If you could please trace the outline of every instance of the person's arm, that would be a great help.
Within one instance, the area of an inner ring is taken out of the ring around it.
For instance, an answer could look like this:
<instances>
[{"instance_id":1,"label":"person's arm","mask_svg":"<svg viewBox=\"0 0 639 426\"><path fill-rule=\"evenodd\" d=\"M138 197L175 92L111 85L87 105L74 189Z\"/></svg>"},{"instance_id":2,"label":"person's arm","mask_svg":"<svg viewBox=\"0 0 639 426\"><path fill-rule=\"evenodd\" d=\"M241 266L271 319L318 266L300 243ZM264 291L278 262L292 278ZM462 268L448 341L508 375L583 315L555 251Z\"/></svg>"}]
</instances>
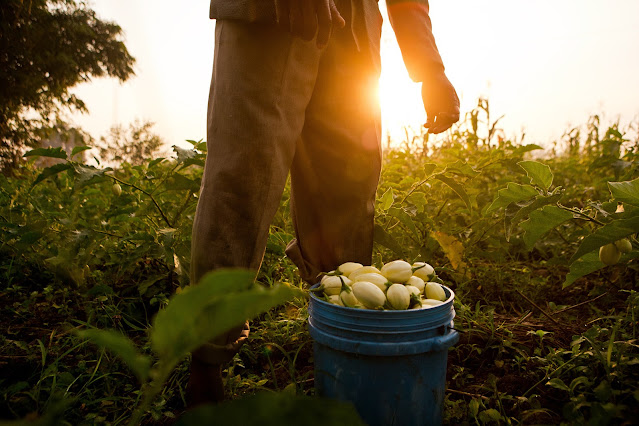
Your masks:
<instances>
[{"instance_id":1,"label":"person's arm","mask_svg":"<svg viewBox=\"0 0 639 426\"><path fill-rule=\"evenodd\" d=\"M422 82L422 96L427 116L427 121L426 125L431 133L439 133L446 130L459 119L459 100L454 88L444 73L445 69L432 32L432 25L429 14L429 7L428 0L387 0L387 9L390 21L396 36L407 69L412 80L418 82Z\"/></svg>"}]
</instances>

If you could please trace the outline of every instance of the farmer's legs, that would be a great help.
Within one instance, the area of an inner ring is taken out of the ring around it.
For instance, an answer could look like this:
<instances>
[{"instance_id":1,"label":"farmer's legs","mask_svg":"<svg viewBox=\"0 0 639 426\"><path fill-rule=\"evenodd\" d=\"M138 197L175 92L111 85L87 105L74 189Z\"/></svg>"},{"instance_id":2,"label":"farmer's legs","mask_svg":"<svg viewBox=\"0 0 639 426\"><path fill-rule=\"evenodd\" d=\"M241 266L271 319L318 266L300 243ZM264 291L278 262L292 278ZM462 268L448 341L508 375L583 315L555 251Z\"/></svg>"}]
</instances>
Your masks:
<instances>
[{"instance_id":1,"label":"farmer's legs","mask_svg":"<svg viewBox=\"0 0 639 426\"><path fill-rule=\"evenodd\" d=\"M298 144L291 170L292 195L291 208L297 238L287 246L287 254L298 265L302 278L309 282L314 282L319 272L326 272L347 261L355 261L370 265L373 241L374 202L381 166L380 130L380 114L376 93L379 69L365 45L358 52L348 29L335 32L321 59L314 93L306 112L306 119L301 140ZM381 32L373 31L369 36L379 38Z\"/></svg>"},{"instance_id":2,"label":"farmer's legs","mask_svg":"<svg viewBox=\"0 0 639 426\"><path fill-rule=\"evenodd\" d=\"M240 267L258 270L262 259L268 235L269 226L278 206L304 119L304 111L313 89L319 53L311 44L291 37L274 26L233 21L218 21L216 28L216 46L208 114L207 148L208 152L199 200L193 226L191 276L192 283L197 283L203 275L212 270L225 267ZM194 352L194 358L204 363L219 364L230 360L248 334L248 328L239 328Z\"/></svg>"}]
</instances>

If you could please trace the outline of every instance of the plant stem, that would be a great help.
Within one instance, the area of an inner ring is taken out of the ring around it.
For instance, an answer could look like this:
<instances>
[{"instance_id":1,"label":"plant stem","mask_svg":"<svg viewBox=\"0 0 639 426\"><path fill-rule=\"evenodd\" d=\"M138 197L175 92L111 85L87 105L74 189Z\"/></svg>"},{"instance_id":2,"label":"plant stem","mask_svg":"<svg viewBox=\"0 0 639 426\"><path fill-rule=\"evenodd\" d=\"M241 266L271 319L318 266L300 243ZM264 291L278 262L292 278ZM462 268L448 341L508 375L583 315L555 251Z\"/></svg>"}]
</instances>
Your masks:
<instances>
[{"instance_id":1,"label":"plant stem","mask_svg":"<svg viewBox=\"0 0 639 426\"><path fill-rule=\"evenodd\" d=\"M536 308L544 315L552 321L557 325L560 323L556 320L549 314L521 292L517 288L515 291L531 304Z\"/></svg>"},{"instance_id":2,"label":"plant stem","mask_svg":"<svg viewBox=\"0 0 639 426\"><path fill-rule=\"evenodd\" d=\"M604 226L605 224L597 219L586 214L575 208L569 208L557 203L557 206L561 209L577 214L582 217L589 221L591 221L601 226Z\"/></svg>"},{"instance_id":3,"label":"plant stem","mask_svg":"<svg viewBox=\"0 0 639 426\"><path fill-rule=\"evenodd\" d=\"M141 188L136 185L122 180L112 175L107 175L116 181L124 185L129 186L141 192L149 197L159 212L164 221L169 227L173 228L173 226L162 209L159 204L156 200L151 193Z\"/></svg>"}]
</instances>

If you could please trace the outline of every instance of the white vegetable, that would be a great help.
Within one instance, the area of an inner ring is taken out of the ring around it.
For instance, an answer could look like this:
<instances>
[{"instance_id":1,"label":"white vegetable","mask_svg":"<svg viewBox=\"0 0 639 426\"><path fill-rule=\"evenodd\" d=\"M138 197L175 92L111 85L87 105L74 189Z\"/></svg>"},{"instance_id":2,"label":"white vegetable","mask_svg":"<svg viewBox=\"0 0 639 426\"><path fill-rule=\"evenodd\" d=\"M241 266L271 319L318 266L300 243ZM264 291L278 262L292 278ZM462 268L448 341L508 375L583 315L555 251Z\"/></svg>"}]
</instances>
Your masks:
<instances>
[{"instance_id":1,"label":"white vegetable","mask_svg":"<svg viewBox=\"0 0 639 426\"><path fill-rule=\"evenodd\" d=\"M380 272L384 276L390 281L394 283L405 283L412 275L412 268L410 264L402 260L397 260L387 263L382 267Z\"/></svg>"},{"instance_id":2,"label":"white vegetable","mask_svg":"<svg viewBox=\"0 0 639 426\"><path fill-rule=\"evenodd\" d=\"M325 294L329 295L338 295L341 293L343 284L347 284L351 281L347 278L339 275L333 276L328 275L323 277L321 281L320 289L322 289Z\"/></svg>"},{"instance_id":3,"label":"white vegetable","mask_svg":"<svg viewBox=\"0 0 639 426\"><path fill-rule=\"evenodd\" d=\"M394 309L399 310L405 310L409 307L410 301L410 295L409 291L405 285L399 284L392 284L388 289L387 294L387 299L389 303Z\"/></svg>"},{"instance_id":4,"label":"white vegetable","mask_svg":"<svg viewBox=\"0 0 639 426\"><path fill-rule=\"evenodd\" d=\"M430 264L423 262L416 262L412 264L413 275L414 275L420 278L426 282L435 274L434 268Z\"/></svg>"},{"instance_id":5,"label":"white vegetable","mask_svg":"<svg viewBox=\"0 0 639 426\"><path fill-rule=\"evenodd\" d=\"M438 306L443 304L443 302L438 300L424 298L422 299L421 300L422 304L422 308L426 308Z\"/></svg>"},{"instance_id":6,"label":"white vegetable","mask_svg":"<svg viewBox=\"0 0 639 426\"><path fill-rule=\"evenodd\" d=\"M362 307L362 305L359 301L355 296L351 288L351 291L343 291L340 293L340 297L343 304L347 307L351 307L355 308L358 307Z\"/></svg>"},{"instance_id":7,"label":"white vegetable","mask_svg":"<svg viewBox=\"0 0 639 426\"><path fill-rule=\"evenodd\" d=\"M332 295L328 297L330 303L333 304L341 306L345 306L344 305L339 295Z\"/></svg>"},{"instance_id":8,"label":"white vegetable","mask_svg":"<svg viewBox=\"0 0 639 426\"><path fill-rule=\"evenodd\" d=\"M364 281L360 281L353 283L352 290L355 296L366 308L375 309L383 306L386 300L386 297L383 291L373 283Z\"/></svg>"},{"instance_id":9,"label":"white vegetable","mask_svg":"<svg viewBox=\"0 0 639 426\"><path fill-rule=\"evenodd\" d=\"M422 292L423 292L425 285L425 283L423 279L417 276L413 275L407 280L405 284L413 286L417 288Z\"/></svg>"},{"instance_id":10,"label":"white vegetable","mask_svg":"<svg viewBox=\"0 0 639 426\"><path fill-rule=\"evenodd\" d=\"M361 268L357 269L350 274L349 277L351 280L355 280L356 277L363 274L374 273L380 273L379 269L373 266L362 266Z\"/></svg>"},{"instance_id":11,"label":"white vegetable","mask_svg":"<svg viewBox=\"0 0 639 426\"><path fill-rule=\"evenodd\" d=\"M405 287L409 292L409 294L412 294L418 297L418 299L421 295L421 293L420 289L411 285L406 285Z\"/></svg>"},{"instance_id":12,"label":"white vegetable","mask_svg":"<svg viewBox=\"0 0 639 426\"><path fill-rule=\"evenodd\" d=\"M348 277L351 273L360 268L363 266L362 264L353 262L346 262L339 266L337 270Z\"/></svg>"},{"instance_id":13,"label":"white vegetable","mask_svg":"<svg viewBox=\"0 0 639 426\"><path fill-rule=\"evenodd\" d=\"M364 281L371 282L377 286L383 291L385 292L390 284L387 278L382 275L378 273L367 273L356 276L353 280L355 282Z\"/></svg>"},{"instance_id":14,"label":"white vegetable","mask_svg":"<svg viewBox=\"0 0 639 426\"><path fill-rule=\"evenodd\" d=\"M433 282L428 282L425 286L424 293L427 299L433 299L441 301L446 301L446 294L443 288L439 283Z\"/></svg>"}]
</instances>

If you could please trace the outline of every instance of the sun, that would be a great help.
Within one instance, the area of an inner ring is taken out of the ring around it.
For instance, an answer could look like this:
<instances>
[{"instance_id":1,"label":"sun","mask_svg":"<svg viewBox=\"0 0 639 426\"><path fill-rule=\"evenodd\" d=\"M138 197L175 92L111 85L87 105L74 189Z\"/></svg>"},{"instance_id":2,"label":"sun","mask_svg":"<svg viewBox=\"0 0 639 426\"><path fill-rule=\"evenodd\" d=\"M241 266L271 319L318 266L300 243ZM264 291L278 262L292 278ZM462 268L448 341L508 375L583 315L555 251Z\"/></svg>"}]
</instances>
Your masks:
<instances>
[{"instance_id":1,"label":"sun","mask_svg":"<svg viewBox=\"0 0 639 426\"><path fill-rule=\"evenodd\" d=\"M421 83L416 83L411 80L405 67L400 51L393 34L385 27L381 45L382 70L379 82L379 98L382 114L382 132L385 141L389 136L392 143L398 143L405 139L405 128L417 130L425 123L426 117L421 97Z\"/></svg>"},{"instance_id":2,"label":"sun","mask_svg":"<svg viewBox=\"0 0 639 426\"><path fill-rule=\"evenodd\" d=\"M383 64L382 73L379 82L379 99L382 112L383 131L385 135L389 135L392 137L398 135L404 135L404 127L417 128L425 123L426 117L421 97L421 83L415 83L410 79L402 61L387 61Z\"/></svg>"}]
</instances>

